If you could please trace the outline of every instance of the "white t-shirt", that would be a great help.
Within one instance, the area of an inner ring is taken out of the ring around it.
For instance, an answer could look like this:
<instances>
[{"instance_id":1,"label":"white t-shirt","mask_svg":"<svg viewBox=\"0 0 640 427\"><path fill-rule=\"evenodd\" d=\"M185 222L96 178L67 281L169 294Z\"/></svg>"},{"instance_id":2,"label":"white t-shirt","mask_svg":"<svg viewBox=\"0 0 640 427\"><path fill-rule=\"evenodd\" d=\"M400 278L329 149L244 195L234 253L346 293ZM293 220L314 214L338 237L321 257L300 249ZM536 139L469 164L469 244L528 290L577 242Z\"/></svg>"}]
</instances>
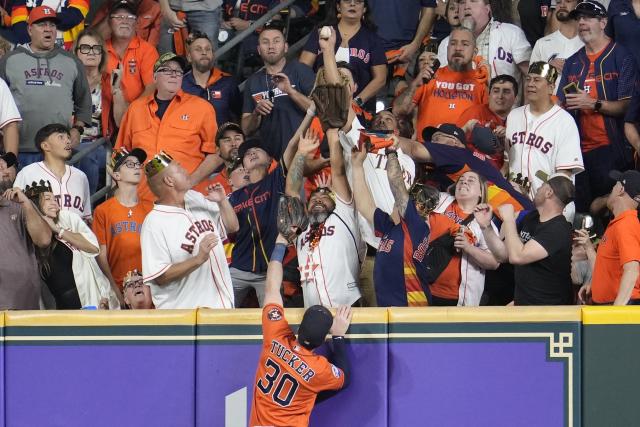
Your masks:
<instances>
[{"instance_id":1,"label":"white t-shirt","mask_svg":"<svg viewBox=\"0 0 640 427\"><path fill-rule=\"evenodd\" d=\"M507 118L506 129L506 138L510 173L520 174L532 183L530 197L534 196L536 191L545 182L536 176L537 171L544 171L548 176L559 170L569 170L574 175L584 170L579 134L575 121L571 115L556 104L547 112L537 117L530 113L529 104L512 110Z\"/></svg>"},{"instance_id":2,"label":"white t-shirt","mask_svg":"<svg viewBox=\"0 0 640 427\"><path fill-rule=\"evenodd\" d=\"M89 184L86 175L80 170L72 166L66 166L65 173L59 181L55 175L43 161L31 164L25 167L17 174L14 186L23 189L28 185L31 186L34 181L39 183L40 180L49 181L53 192L59 205L62 210L69 210L75 213L84 219L91 218L91 205Z\"/></svg>"},{"instance_id":3,"label":"white t-shirt","mask_svg":"<svg viewBox=\"0 0 640 427\"><path fill-rule=\"evenodd\" d=\"M577 35L571 39L566 38L559 30L551 34L541 38L536 43L532 52L530 61L531 63L541 61L548 62L553 59L566 59L575 53L585 45L583 43ZM556 81L556 86L555 90L557 91L559 83L561 79L561 74L562 70L557 70L559 75Z\"/></svg>"},{"instance_id":4,"label":"white t-shirt","mask_svg":"<svg viewBox=\"0 0 640 427\"><path fill-rule=\"evenodd\" d=\"M358 285L358 280L360 272L360 261L364 253L361 247L355 207L353 201L347 203L336 197L334 210L325 221L322 236L317 246L310 252L309 236L310 226L297 239L296 244L300 275L305 307L318 304L328 307L336 307L340 305L351 305L362 297Z\"/></svg>"},{"instance_id":5,"label":"white t-shirt","mask_svg":"<svg viewBox=\"0 0 640 427\"><path fill-rule=\"evenodd\" d=\"M220 215L218 205L205 199L203 195L195 191L188 191L184 197L185 209L164 205L155 205L152 211L146 216L141 232L142 266L145 283L149 285L155 307L159 309L192 309L200 307L219 308L234 308L234 297L231 279L220 232ZM201 265L194 271L178 280L162 286L155 283L154 279L160 276L173 265L187 260L198 253L201 239L209 233L215 233L220 239L209 255L209 260Z\"/></svg>"},{"instance_id":6,"label":"white t-shirt","mask_svg":"<svg viewBox=\"0 0 640 427\"><path fill-rule=\"evenodd\" d=\"M518 80L521 74L518 67L518 64L529 60L531 55L531 47L522 29L512 24L498 22L493 20L487 25L491 25L490 30L488 52L488 57L484 58L489 66L490 70L490 78L503 74L507 74L512 76ZM447 51L449 41L449 37L445 37L440 44L438 50L438 58L442 67L448 64Z\"/></svg>"},{"instance_id":7,"label":"white t-shirt","mask_svg":"<svg viewBox=\"0 0 640 427\"><path fill-rule=\"evenodd\" d=\"M0 78L0 129L12 122L22 121L21 116L16 105L10 90L4 80Z\"/></svg>"},{"instance_id":8,"label":"white t-shirt","mask_svg":"<svg viewBox=\"0 0 640 427\"><path fill-rule=\"evenodd\" d=\"M369 153L363 165L366 180L373 197L376 207L391 215L395 201L389 184L386 171L387 157L383 149L376 153ZM344 154L346 171L349 183L353 189L353 183L351 167L351 149L357 145L360 135L360 129L364 129L356 117L350 131L346 134L340 130L339 135ZM413 184L415 177L415 162L399 148L397 152L407 190ZM380 242L380 238L376 237L373 227L365 218L360 215L358 221L361 234L365 242L376 249Z\"/></svg>"}]
</instances>

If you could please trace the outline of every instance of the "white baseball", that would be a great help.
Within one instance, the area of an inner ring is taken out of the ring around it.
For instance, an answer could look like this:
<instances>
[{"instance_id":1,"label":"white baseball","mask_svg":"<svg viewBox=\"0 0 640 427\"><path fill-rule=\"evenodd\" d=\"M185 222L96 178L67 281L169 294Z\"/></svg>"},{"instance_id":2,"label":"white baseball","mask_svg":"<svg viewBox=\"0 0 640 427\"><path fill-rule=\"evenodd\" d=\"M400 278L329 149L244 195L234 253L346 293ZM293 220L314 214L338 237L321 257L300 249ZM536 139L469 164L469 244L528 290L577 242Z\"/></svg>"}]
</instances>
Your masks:
<instances>
[{"instance_id":1,"label":"white baseball","mask_svg":"<svg viewBox=\"0 0 640 427\"><path fill-rule=\"evenodd\" d=\"M329 39L331 35L331 32L332 30L330 26L323 26L320 31L320 35L319 33L320 38L325 39Z\"/></svg>"}]
</instances>

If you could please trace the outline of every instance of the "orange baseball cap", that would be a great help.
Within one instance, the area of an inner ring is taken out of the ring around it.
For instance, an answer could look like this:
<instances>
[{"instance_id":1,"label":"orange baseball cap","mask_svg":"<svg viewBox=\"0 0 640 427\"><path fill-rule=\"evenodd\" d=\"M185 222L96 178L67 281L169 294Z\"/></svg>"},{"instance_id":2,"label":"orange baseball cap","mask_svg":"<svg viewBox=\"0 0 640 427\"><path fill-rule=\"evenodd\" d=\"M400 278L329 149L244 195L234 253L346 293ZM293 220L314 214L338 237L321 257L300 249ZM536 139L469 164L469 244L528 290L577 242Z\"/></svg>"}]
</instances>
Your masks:
<instances>
[{"instance_id":1,"label":"orange baseball cap","mask_svg":"<svg viewBox=\"0 0 640 427\"><path fill-rule=\"evenodd\" d=\"M55 11L51 8L47 6L39 6L34 8L33 8L29 14L28 20L28 24L31 25L39 21L44 20L52 20L56 22L58 21L57 15Z\"/></svg>"}]
</instances>

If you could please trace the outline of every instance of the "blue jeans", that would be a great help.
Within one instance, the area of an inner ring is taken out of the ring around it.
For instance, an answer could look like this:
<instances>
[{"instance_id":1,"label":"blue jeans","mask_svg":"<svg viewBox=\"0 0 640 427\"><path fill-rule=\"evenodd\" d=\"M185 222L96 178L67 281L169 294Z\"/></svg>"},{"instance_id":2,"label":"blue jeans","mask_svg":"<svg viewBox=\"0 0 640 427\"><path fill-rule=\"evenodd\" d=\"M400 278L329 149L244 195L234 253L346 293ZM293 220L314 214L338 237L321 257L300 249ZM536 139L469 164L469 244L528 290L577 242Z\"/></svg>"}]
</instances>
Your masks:
<instances>
[{"instance_id":1,"label":"blue jeans","mask_svg":"<svg viewBox=\"0 0 640 427\"><path fill-rule=\"evenodd\" d=\"M221 7L211 11L194 11L186 12L187 25L190 32L198 31L206 34L212 43L215 51L218 44L218 34L220 26L221 16ZM160 39L157 47L159 54L171 51L174 51L173 39L173 35L167 22L163 19L161 22Z\"/></svg>"},{"instance_id":2,"label":"blue jeans","mask_svg":"<svg viewBox=\"0 0 640 427\"><path fill-rule=\"evenodd\" d=\"M27 166L33 163L43 161L43 157L42 153L37 152L35 153L18 153L18 171Z\"/></svg>"},{"instance_id":3,"label":"blue jeans","mask_svg":"<svg viewBox=\"0 0 640 427\"><path fill-rule=\"evenodd\" d=\"M76 167L86 174L89 182L90 194L94 194L97 190L100 177L100 169L104 170L106 163L106 152L103 144L101 145L81 159L78 163L74 165ZM92 143L91 141L83 141L78 147L78 151L82 151Z\"/></svg>"}]
</instances>

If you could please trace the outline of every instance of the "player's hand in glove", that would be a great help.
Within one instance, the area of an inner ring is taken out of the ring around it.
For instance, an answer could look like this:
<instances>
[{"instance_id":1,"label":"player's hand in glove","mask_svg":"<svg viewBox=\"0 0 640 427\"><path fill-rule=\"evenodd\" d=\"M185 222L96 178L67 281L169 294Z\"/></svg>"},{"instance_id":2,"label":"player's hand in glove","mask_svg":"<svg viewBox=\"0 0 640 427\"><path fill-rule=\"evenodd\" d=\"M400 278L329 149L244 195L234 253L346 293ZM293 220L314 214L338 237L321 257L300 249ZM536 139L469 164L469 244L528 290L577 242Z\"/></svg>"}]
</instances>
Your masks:
<instances>
[{"instance_id":1,"label":"player's hand in glove","mask_svg":"<svg viewBox=\"0 0 640 427\"><path fill-rule=\"evenodd\" d=\"M316 106L316 112L322 126L323 130L332 129L340 129L344 127L347 121L351 100L351 96L346 85L338 84L330 84L318 84L313 90L310 96Z\"/></svg>"},{"instance_id":2,"label":"player's hand in glove","mask_svg":"<svg viewBox=\"0 0 640 427\"><path fill-rule=\"evenodd\" d=\"M204 236L201 241L199 245L199 250L196 256L201 263L205 262L209 259L209 255L211 251L218 243L219 239L217 235L213 233L209 233Z\"/></svg>"},{"instance_id":3,"label":"player's hand in glove","mask_svg":"<svg viewBox=\"0 0 640 427\"><path fill-rule=\"evenodd\" d=\"M352 319L352 314L351 307L346 305L338 307L335 314L332 326L330 332L332 336L344 336L348 329Z\"/></svg>"},{"instance_id":4,"label":"player's hand in glove","mask_svg":"<svg viewBox=\"0 0 640 427\"><path fill-rule=\"evenodd\" d=\"M305 205L298 197L284 195L280 197L278 210L277 225L279 233L286 239L288 243L292 243L299 234L300 234L308 227L309 223Z\"/></svg>"}]
</instances>

